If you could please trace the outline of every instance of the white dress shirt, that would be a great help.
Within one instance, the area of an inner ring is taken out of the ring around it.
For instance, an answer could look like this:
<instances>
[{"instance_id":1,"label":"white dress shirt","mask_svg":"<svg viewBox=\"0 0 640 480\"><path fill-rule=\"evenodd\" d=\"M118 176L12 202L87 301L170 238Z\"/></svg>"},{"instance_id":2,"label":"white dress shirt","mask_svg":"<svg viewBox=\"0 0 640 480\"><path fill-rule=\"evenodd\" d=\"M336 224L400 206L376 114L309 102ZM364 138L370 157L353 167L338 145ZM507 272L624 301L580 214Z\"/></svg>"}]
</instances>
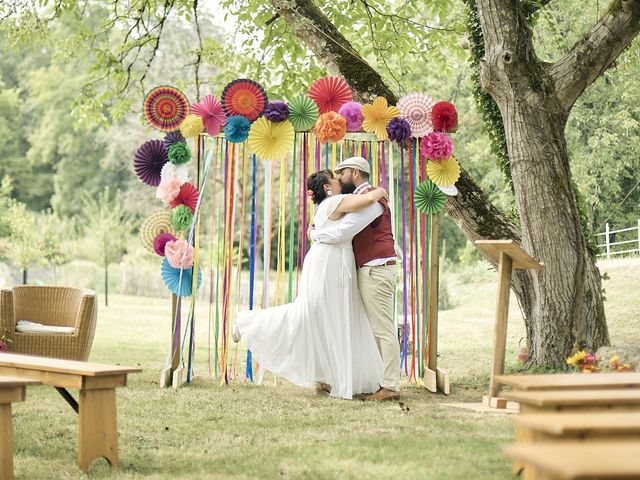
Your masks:
<instances>
[{"instance_id":1,"label":"white dress shirt","mask_svg":"<svg viewBox=\"0 0 640 480\"><path fill-rule=\"evenodd\" d=\"M325 243L341 243L351 239L382 214L384 210L380 202L376 203L356 212L349 212L342 218L332 226L325 228L320 232L312 230L310 234L311 241ZM387 261L396 260L397 256L387 258L373 259L365 264L365 266L375 266L384 265ZM366 182L356 188L353 194L359 194L371 187L370 184Z\"/></svg>"}]
</instances>

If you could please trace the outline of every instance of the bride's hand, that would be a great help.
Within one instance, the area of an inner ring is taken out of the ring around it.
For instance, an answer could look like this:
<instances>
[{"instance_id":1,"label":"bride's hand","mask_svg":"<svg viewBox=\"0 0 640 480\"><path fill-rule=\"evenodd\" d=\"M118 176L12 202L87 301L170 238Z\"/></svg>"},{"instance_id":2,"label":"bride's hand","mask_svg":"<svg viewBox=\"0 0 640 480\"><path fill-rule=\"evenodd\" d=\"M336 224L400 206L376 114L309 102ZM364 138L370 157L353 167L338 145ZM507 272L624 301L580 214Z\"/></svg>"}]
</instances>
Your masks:
<instances>
[{"instance_id":1,"label":"bride's hand","mask_svg":"<svg viewBox=\"0 0 640 480\"><path fill-rule=\"evenodd\" d=\"M379 187L374 187L374 191L378 194L380 198L383 198L388 201L388 194L384 188L377 186Z\"/></svg>"},{"instance_id":2,"label":"bride's hand","mask_svg":"<svg viewBox=\"0 0 640 480\"><path fill-rule=\"evenodd\" d=\"M310 223L307 230L307 237L311 242L311 232L314 230L315 226L313 223Z\"/></svg>"}]
</instances>

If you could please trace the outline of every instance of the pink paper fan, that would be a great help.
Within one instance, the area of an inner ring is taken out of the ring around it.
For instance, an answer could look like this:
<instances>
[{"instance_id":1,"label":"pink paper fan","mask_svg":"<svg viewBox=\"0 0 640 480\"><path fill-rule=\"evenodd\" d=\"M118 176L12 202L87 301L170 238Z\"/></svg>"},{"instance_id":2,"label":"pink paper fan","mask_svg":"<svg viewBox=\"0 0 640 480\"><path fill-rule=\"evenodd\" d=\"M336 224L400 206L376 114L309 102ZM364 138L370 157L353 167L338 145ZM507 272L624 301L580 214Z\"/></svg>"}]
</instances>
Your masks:
<instances>
[{"instance_id":1,"label":"pink paper fan","mask_svg":"<svg viewBox=\"0 0 640 480\"><path fill-rule=\"evenodd\" d=\"M400 112L400 116L408 121L411 127L412 137L424 137L434 130L431 123L431 110L435 102L431 97L418 93L412 93L401 98L398 102L397 106Z\"/></svg>"},{"instance_id":2,"label":"pink paper fan","mask_svg":"<svg viewBox=\"0 0 640 480\"><path fill-rule=\"evenodd\" d=\"M192 105L191 108L192 113L201 117L207 132L210 136L214 136L218 134L221 128L226 122L226 118L221 103L217 101L213 95L207 95L199 102Z\"/></svg>"},{"instance_id":3,"label":"pink paper fan","mask_svg":"<svg viewBox=\"0 0 640 480\"><path fill-rule=\"evenodd\" d=\"M353 100L353 96L350 88L345 80L339 77L324 77L315 81L309 89L308 96L315 101L318 106L320 114L332 111L337 112L342 105Z\"/></svg>"},{"instance_id":4,"label":"pink paper fan","mask_svg":"<svg viewBox=\"0 0 640 480\"><path fill-rule=\"evenodd\" d=\"M169 203L169 207L172 209L179 205L185 205L190 209L192 213L195 213L195 208L197 204L199 193L195 186L187 182L180 187L180 191L178 195Z\"/></svg>"}]
</instances>

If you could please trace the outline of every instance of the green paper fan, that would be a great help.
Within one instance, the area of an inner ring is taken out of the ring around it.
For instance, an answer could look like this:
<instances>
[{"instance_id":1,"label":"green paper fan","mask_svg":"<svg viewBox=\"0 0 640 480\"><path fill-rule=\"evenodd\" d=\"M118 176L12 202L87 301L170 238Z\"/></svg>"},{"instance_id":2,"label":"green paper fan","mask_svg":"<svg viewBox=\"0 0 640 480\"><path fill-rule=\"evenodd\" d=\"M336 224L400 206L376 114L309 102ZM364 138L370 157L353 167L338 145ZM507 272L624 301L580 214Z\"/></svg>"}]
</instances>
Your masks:
<instances>
[{"instance_id":1,"label":"green paper fan","mask_svg":"<svg viewBox=\"0 0 640 480\"><path fill-rule=\"evenodd\" d=\"M427 214L438 213L443 210L447 197L434 183L429 180L426 180L417 187L414 193L414 200L416 208L421 212Z\"/></svg>"},{"instance_id":2,"label":"green paper fan","mask_svg":"<svg viewBox=\"0 0 640 480\"><path fill-rule=\"evenodd\" d=\"M288 118L294 127L295 131L309 131L315 124L319 113L317 104L310 98L304 95L300 95L292 99L288 104L289 110L289 116Z\"/></svg>"}]
</instances>

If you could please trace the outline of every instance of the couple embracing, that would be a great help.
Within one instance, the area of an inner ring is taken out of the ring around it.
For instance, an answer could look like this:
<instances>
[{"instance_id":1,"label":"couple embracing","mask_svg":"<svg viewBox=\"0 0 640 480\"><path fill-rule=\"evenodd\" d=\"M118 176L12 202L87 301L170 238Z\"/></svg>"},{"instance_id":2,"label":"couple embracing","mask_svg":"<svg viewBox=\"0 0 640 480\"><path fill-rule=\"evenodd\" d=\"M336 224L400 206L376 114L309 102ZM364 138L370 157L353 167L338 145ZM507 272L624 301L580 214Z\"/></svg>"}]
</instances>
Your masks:
<instances>
[{"instance_id":1,"label":"couple embracing","mask_svg":"<svg viewBox=\"0 0 640 480\"><path fill-rule=\"evenodd\" d=\"M317 207L307 233L313 243L304 260L297 297L293 303L267 309L240 312L233 333L234 340L239 341L241 337L262 367L300 386L318 388L337 398L352 399L354 395L367 394L366 400L399 400L400 354L396 325L393 316L393 300L397 275L396 256L386 192L380 188L373 188L369 182L370 169L367 160L358 156L342 161L334 171L322 170L311 175L307 180L308 194Z\"/></svg>"}]
</instances>

